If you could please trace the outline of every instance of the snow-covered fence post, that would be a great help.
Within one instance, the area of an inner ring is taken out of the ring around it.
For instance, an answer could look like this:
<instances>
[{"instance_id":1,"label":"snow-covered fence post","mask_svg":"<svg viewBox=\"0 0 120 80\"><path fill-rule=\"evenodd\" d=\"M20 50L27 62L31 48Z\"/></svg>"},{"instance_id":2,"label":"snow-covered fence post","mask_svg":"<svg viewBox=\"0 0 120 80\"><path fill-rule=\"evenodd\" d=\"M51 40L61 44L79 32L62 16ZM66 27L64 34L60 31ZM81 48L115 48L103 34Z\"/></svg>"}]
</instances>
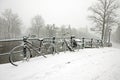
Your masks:
<instances>
[{"instance_id":1,"label":"snow-covered fence post","mask_svg":"<svg viewBox=\"0 0 120 80\"><path fill-rule=\"evenodd\" d=\"M43 42L43 39L40 39L39 50L40 51L41 51L41 47Z\"/></svg>"},{"instance_id":2,"label":"snow-covered fence post","mask_svg":"<svg viewBox=\"0 0 120 80\"><path fill-rule=\"evenodd\" d=\"M91 49L93 46L93 37L91 40Z\"/></svg>"},{"instance_id":3,"label":"snow-covered fence post","mask_svg":"<svg viewBox=\"0 0 120 80\"><path fill-rule=\"evenodd\" d=\"M54 45L53 53L58 53L56 45L56 40L55 42L56 38L54 36L52 39L53 47Z\"/></svg>"},{"instance_id":4,"label":"snow-covered fence post","mask_svg":"<svg viewBox=\"0 0 120 80\"><path fill-rule=\"evenodd\" d=\"M82 38L82 50L84 48L84 44L85 38Z\"/></svg>"},{"instance_id":5,"label":"snow-covered fence post","mask_svg":"<svg viewBox=\"0 0 120 80\"><path fill-rule=\"evenodd\" d=\"M73 47L73 35L72 37L71 35L70 40L71 47Z\"/></svg>"},{"instance_id":6,"label":"snow-covered fence post","mask_svg":"<svg viewBox=\"0 0 120 80\"><path fill-rule=\"evenodd\" d=\"M54 45L55 43L55 37L53 37L52 42Z\"/></svg>"},{"instance_id":7,"label":"snow-covered fence post","mask_svg":"<svg viewBox=\"0 0 120 80\"><path fill-rule=\"evenodd\" d=\"M75 36L72 35L70 38L70 44L73 49L75 46Z\"/></svg>"}]
</instances>

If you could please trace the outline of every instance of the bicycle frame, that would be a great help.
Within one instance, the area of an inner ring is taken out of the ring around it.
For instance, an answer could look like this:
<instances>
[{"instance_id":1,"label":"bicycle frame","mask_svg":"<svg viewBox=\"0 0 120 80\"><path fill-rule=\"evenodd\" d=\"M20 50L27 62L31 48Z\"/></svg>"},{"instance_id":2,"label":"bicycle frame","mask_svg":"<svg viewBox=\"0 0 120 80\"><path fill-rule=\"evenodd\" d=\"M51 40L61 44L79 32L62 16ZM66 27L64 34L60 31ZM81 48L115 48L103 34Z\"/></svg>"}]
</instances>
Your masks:
<instances>
[{"instance_id":1,"label":"bicycle frame","mask_svg":"<svg viewBox=\"0 0 120 80\"><path fill-rule=\"evenodd\" d=\"M23 47L24 51L23 49L25 56L26 54L26 48L29 48L31 51L31 49L37 53L40 54L41 53L40 50L42 49L40 49L42 45L42 41L44 40L40 40L40 47L38 47L34 45L28 41L28 38L24 38L23 36L24 48ZM43 57L47 57L45 55L41 54ZM38 48L39 48L39 50L35 49Z\"/></svg>"}]
</instances>

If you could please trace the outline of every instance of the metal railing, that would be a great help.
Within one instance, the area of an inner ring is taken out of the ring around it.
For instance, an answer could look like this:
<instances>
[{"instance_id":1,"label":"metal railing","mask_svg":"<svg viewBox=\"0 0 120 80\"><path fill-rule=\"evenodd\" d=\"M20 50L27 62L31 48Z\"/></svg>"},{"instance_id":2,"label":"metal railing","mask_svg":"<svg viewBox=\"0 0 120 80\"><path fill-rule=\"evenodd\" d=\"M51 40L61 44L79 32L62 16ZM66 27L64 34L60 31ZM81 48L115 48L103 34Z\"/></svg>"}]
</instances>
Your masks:
<instances>
[{"instance_id":1,"label":"metal railing","mask_svg":"<svg viewBox=\"0 0 120 80\"><path fill-rule=\"evenodd\" d=\"M82 49L84 48L88 48L89 47L90 48L95 47L95 44L99 45L97 46L102 46L102 41L98 39L88 38L76 38L79 40L75 42L80 43L81 43ZM1 44L3 42L11 42L18 41L22 42L23 40L23 38L18 38L20 39L6 39L0 40ZM44 42L52 42L53 41L52 38L28 38L28 40L37 40L44 39ZM55 38L56 43L57 42L63 39L63 38ZM0 56L7 55L10 53L8 52L9 53L4 53L0 54ZM66 38L64 38L69 40L71 39L68 37ZM1 45L1 47L2 47L2 46Z\"/></svg>"}]
</instances>

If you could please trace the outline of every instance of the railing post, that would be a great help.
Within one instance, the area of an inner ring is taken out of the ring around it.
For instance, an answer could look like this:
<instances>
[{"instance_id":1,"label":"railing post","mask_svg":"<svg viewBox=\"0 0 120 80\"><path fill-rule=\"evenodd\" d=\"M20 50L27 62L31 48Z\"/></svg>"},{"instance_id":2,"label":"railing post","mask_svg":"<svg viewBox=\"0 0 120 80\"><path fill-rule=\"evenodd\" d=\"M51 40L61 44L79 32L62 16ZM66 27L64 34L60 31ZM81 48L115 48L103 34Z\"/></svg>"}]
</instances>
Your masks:
<instances>
[{"instance_id":1,"label":"railing post","mask_svg":"<svg viewBox=\"0 0 120 80\"><path fill-rule=\"evenodd\" d=\"M84 47L84 42L85 38L82 38L82 50Z\"/></svg>"},{"instance_id":2,"label":"railing post","mask_svg":"<svg viewBox=\"0 0 120 80\"><path fill-rule=\"evenodd\" d=\"M72 35L70 38L70 43L72 48L75 46L73 40L74 42L75 36Z\"/></svg>"},{"instance_id":3,"label":"railing post","mask_svg":"<svg viewBox=\"0 0 120 80\"><path fill-rule=\"evenodd\" d=\"M41 47L43 42L43 39L40 40L39 51L41 51Z\"/></svg>"},{"instance_id":4,"label":"railing post","mask_svg":"<svg viewBox=\"0 0 120 80\"><path fill-rule=\"evenodd\" d=\"M93 37L91 40L91 49L93 46Z\"/></svg>"},{"instance_id":5,"label":"railing post","mask_svg":"<svg viewBox=\"0 0 120 80\"><path fill-rule=\"evenodd\" d=\"M55 37L53 37L52 42L54 45L55 43Z\"/></svg>"},{"instance_id":6,"label":"railing post","mask_svg":"<svg viewBox=\"0 0 120 80\"><path fill-rule=\"evenodd\" d=\"M52 40L54 41L52 41L54 48L53 53L58 53L55 40L57 39L55 38L54 36Z\"/></svg>"}]
</instances>

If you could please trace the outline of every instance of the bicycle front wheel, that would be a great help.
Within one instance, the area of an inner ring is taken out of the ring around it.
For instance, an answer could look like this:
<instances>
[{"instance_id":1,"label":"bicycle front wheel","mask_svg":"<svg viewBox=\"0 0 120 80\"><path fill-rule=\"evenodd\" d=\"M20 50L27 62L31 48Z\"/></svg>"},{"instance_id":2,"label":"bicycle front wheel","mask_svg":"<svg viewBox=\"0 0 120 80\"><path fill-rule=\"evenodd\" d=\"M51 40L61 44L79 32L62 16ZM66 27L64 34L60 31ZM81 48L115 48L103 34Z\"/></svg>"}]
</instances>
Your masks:
<instances>
[{"instance_id":1,"label":"bicycle front wheel","mask_svg":"<svg viewBox=\"0 0 120 80\"><path fill-rule=\"evenodd\" d=\"M28 60L29 60L31 52L29 48L26 47L25 49L24 46L18 46L14 48L10 51L9 60L9 61L12 65L17 66L23 62L23 61Z\"/></svg>"}]
</instances>

